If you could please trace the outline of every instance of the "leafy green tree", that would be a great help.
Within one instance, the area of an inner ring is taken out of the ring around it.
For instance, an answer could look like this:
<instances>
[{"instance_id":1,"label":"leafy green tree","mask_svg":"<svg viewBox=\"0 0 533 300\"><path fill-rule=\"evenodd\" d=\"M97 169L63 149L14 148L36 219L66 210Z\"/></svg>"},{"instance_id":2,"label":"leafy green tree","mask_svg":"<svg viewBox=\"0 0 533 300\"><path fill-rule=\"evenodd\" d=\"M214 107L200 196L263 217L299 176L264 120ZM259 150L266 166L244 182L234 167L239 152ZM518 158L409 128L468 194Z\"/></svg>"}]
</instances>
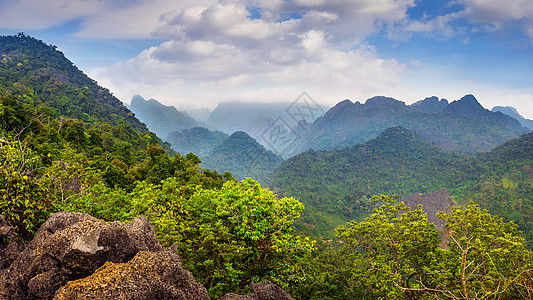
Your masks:
<instances>
[{"instance_id":1,"label":"leafy green tree","mask_svg":"<svg viewBox=\"0 0 533 300\"><path fill-rule=\"evenodd\" d=\"M38 228L46 219L50 213L54 211L53 205L48 198L48 190L46 185L36 177L33 173L39 164L39 156L18 141L0 138L0 214L4 216L8 224L14 227L16 234L23 238L31 238Z\"/></svg>"},{"instance_id":2,"label":"leafy green tree","mask_svg":"<svg viewBox=\"0 0 533 300\"><path fill-rule=\"evenodd\" d=\"M99 182L79 197L73 197L65 207L69 210L87 212L101 219L128 221L139 215L144 215L151 221L162 244L166 246L175 245L186 268L194 274L196 279L207 287L211 296L217 298L228 292L246 293L250 283L271 280L286 288L304 279L300 264L304 257L312 251L314 242L307 239L292 235L292 224L303 213L304 205L292 198L277 199L273 193L260 187L259 183L250 179L239 182L232 180L225 183L221 189L207 189L198 184L189 183L185 185L179 178L171 177L158 184L138 181L134 189L128 193L123 190L110 188Z\"/></svg>"},{"instance_id":3,"label":"leafy green tree","mask_svg":"<svg viewBox=\"0 0 533 300\"><path fill-rule=\"evenodd\" d=\"M415 287L414 282L410 280L417 274L425 283L426 279L424 268L431 262L432 254L436 251L439 240L435 225L429 222L421 206L413 210L402 203L394 205L396 198L389 196L381 196L375 199L383 202L380 208L375 209L375 213L364 222L350 222L344 226L340 226L337 230L338 236L342 238L345 243L344 252L353 258L353 262L351 266L353 279L363 285L373 287L369 292L375 296L399 299L405 296L403 288L409 289L409 296L414 296L410 288Z\"/></svg>"},{"instance_id":4,"label":"leafy green tree","mask_svg":"<svg viewBox=\"0 0 533 300\"><path fill-rule=\"evenodd\" d=\"M407 207L403 203L395 204L394 199L389 196L380 196L383 203L372 216L362 222L352 222L338 228L338 234L344 241L343 253L352 260L349 266L351 280L361 285L359 291L372 298L395 299L517 299L525 297L533 292L533 256L524 246L524 241L514 223L504 223L501 218L492 216L472 203L467 208L453 207L451 213L439 215L446 221L447 233L447 247L440 247L438 235L433 224L429 223L426 215L420 206L413 210Z\"/></svg>"}]
</instances>

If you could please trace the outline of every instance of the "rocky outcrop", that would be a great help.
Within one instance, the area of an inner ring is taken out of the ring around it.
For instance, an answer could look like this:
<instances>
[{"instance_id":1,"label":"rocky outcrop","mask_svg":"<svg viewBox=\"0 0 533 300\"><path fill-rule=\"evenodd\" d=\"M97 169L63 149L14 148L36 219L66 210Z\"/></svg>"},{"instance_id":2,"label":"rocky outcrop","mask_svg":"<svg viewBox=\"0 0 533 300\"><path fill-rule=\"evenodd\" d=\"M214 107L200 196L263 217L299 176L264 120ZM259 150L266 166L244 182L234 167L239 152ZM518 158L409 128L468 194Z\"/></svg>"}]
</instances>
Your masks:
<instances>
[{"instance_id":1,"label":"rocky outcrop","mask_svg":"<svg viewBox=\"0 0 533 300\"><path fill-rule=\"evenodd\" d=\"M192 274L183 268L181 261L174 246L167 249L162 248L149 221L144 217L139 217L126 224L119 222L106 222L83 213L59 212L51 216L40 228L32 241L27 244L13 240L7 245L0 244L0 300L29 299L203 299L209 299L207 289L195 280ZM271 281L266 282L251 285L249 294L245 295L227 294L224 299L256 300L279 299L294 299Z\"/></svg>"},{"instance_id":2,"label":"rocky outcrop","mask_svg":"<svg viewBox=\"0 0 533 300\"><path fill-rule=\"evenodd\" d=\"M441 230L445 226L445 221L436 217L437 212L451 213L452 199L453 199L449 192L446 188L441 188L425 195L417 193L413 193L402 200L405 204L413 209L415 209L418 205L422 205L424 210L427 214L428 218L428 221L434 223L436 226L437 230Z\"/></svg>"},{"instance_id":3,"label":"rocky outcrop","mask_svg":"<svg viewBox=\"0 0 533 300\"><path fill-rule=\"evenodd\" d=\"M130 261L126 263L117 263L107 262L89 277L69 282L58 290L54 298L58 300L77 299L192 299L209 299L207 291L201 284L197 283L191 273L183 269L181 262L176 252L172 248L159 252L151 252L141 251Z\"/></svg>"},{"instance_id":4,"label":"rocky outcrop","mask_svg":"<svg viewBox=\"0 0 533 300\"><path fill-rule=\"evenodd\" d=\"M7 299L31 298L36 299L51 299L56 291L69 281L89 276L106 262L122 263L130 260L140 251L161 251L162 248L149 221L142 216L125 225L119 222L105 222L86 214L67 212L59 212L51 216L40 228L34 238L13 262L0 275L0 297Z\"/></svg>"},{"instance_id":5,"label":"rocky outcrop","mask_svg":"<svg viewBox=\"0 0 533 300\"><path fill-rule=\"evenodd\" d=\"M243 295L234 294L232 293L224 295L220 300L294 300L294 298L292 297L280 287L270 281L267 281L259 283L252 283L250 286L250 293Z\"/></svg>"},{"instance_id":6,"label":"rocky outcrop","mask_svg":"<svg viewBox=\"0 0 533 300\"><path fill-rule=\"evenodd\" d=\"M15 234L14 229L13 227L9 226L2 215L0 215L0 238L9 237L14 237Z\"/></svg>"}]
</instances>

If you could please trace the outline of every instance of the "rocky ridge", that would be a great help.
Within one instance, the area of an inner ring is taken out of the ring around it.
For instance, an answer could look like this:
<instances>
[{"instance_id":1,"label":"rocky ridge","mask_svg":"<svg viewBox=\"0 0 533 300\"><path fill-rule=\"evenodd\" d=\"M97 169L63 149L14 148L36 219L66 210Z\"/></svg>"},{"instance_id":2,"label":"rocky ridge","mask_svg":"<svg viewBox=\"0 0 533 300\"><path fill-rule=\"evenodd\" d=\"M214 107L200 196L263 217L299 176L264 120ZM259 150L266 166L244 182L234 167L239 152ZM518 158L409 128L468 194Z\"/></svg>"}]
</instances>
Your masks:
<instances>
[{"instance_id":1,"label":"rocky ridge","mask_svg":"<svg viewBox=\"0 0 533 300\"><path fill-rule=\"evenodd\" d=\"M60 212L52 215L40 228L32 240L26 245L14 239L8 244L0 244L0 299L150 299L209 299L206 288L196 281L191 273L184 269L174 247L164 249L160 244L151 223L144 217L139 217L126 224L119 222L106 222L82 213ZM227 295L226 299L292 299L287 293L270 281L251 285L251 293L243 296L232 294Z\"/></svg>"}]
</instances>

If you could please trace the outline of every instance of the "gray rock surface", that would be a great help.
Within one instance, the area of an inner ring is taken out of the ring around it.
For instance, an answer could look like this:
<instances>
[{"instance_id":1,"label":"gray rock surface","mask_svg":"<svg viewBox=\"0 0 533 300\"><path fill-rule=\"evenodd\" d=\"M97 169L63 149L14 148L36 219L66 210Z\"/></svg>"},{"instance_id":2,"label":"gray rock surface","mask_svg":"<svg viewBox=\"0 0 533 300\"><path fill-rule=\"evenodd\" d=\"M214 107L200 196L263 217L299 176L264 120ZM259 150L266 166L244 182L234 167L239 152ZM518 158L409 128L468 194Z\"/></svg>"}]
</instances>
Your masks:
<instances>
[{"instance_id":1,"label":"gray rock surface","mask_svg":"<svg viewBox=\"0 0 533 300\"><path fill-rule=\"evenodd\" d=\"M250 293L245 295L241 295L230 293L223 296L220 300L294 300L294 298L292 297L280 287L270 281L266 281L259 283L252 283L250 286Z\"/></svg>"},{"instance_id":2,"label":"gray rock surface","mask_svg":"<svg viewBox=\"0 0 533 300\"><path fill-rule=\"evenodd\" d=\"M58 300L77 299L200 299L209 299L207 291L201 284L197 283L191 273L183 269L181 262L176 252L171 248L165 251L155 252L140 251L131 261L124 263L117 263L107 262L93 274L85 278L69 282L57 291L54 299Z\"/></svg>"},{"instance_id":3,"label":"gray rock surface","mask_svg":"<svg viewBox=\"0 0 533 300\"><path fill-rule=\"evenodd\" d=\"M155 233L148 220L144 217L140 217L125 225L119 222L104 222L86 214L67 212L60 212L52 215L39 229L34 238L12 263L0 273L0 299L52 299L57 289L64 285L69 281L89 276L107 261L118 263L129 261L140 251L161 251L162 247L157 240Z\"/></svg>"}]
</instances>

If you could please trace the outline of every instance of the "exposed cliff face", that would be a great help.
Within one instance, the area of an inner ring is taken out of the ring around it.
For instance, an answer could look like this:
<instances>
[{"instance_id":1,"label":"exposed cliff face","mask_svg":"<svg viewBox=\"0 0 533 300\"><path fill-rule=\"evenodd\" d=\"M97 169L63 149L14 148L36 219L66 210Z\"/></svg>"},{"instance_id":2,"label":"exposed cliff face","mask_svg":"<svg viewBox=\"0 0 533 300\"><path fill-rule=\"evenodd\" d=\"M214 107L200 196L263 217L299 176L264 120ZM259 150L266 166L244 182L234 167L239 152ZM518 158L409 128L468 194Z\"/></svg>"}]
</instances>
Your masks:
<instances>
[{"instance_id":1,"label":"exposed cliff face","mask_svg":"<svg viewBox=\"0 0 533 300\"><path fill-rule=\"evenodd\" d=\"M206 288L195 280L192 274L184 269L174 247L163 249L156 237L154 229L145 217L139 217L126 224L118 222L105 222L86 214L69 212L60 212L52 215L41 227L33 239L26 246L19 242L13 241L7 245L0 243L0 299L172 299L209 299ZM251 284L250 299L293 299L274 283Z\"/></svg>"},{"instance_id":2,"label":"exposed cliff face","mask_svg":"<svg viewBox=\"0 0 533 300\"><path fill-rule=\"evenodd\" d=\"M437 230L442 230L445 224L444 220L437 218L436 214L439 212L450 213L452 204L452 197L446 188L441 188L430 193L423 195L419 193L414 193L408 196L402 200L405 204L413 209L415 209L418 205L422 205L424 210L427 214L428 220L436 225Z\"/></svg>"}]
</instances>

